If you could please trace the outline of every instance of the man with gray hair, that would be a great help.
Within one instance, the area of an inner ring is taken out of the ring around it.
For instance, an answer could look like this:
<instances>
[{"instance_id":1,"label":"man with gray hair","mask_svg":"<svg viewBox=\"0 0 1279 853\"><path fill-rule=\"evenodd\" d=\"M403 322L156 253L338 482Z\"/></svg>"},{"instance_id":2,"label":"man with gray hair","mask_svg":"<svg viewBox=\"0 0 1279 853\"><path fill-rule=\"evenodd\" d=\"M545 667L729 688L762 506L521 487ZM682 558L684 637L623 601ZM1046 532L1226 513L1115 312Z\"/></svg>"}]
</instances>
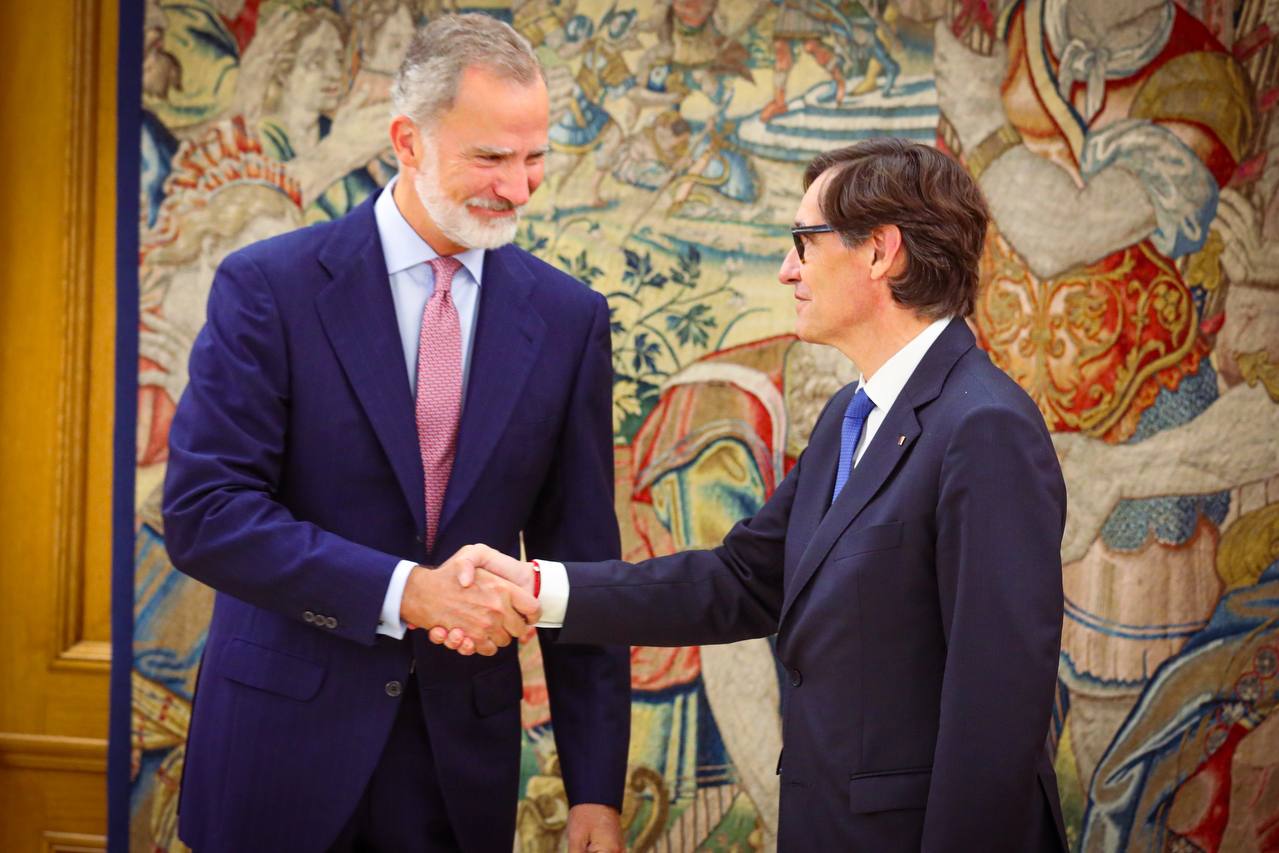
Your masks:
<instances>
[{"instance_id":1,"label":"man with gray hair","mask_svg":"<svg viewBox=\"0 0 1279 853\"><path fill-rule=\"evenodd\" d=\"M521 208L542 181L548 134L548 92L530 45L507 25L484 15L443 16L415 34L395 83L390 137L401 171L393 184L342 219L258 243L228 256L214 278L205 326L190 357L190 383L172 423L164 505L166 539L174 565L217 590L190 731L180 805L180 837L197 851L510 851L520 775L522 682L517 644L538 604L522 590L493 577L463 589L456 562L442 559L469 542L490 541L514 557L521 547L586 560L617 558L620 540L612 507L611 362L607 303L583 285L512 245ZM568 803L569 848L576 851L621 849L619 813L629 734L629 658L625 646L564 645L548 630L539 637ZM416 625L459 625L473 638L464 657L431 645Z\"/></svg>"}]
</instances>

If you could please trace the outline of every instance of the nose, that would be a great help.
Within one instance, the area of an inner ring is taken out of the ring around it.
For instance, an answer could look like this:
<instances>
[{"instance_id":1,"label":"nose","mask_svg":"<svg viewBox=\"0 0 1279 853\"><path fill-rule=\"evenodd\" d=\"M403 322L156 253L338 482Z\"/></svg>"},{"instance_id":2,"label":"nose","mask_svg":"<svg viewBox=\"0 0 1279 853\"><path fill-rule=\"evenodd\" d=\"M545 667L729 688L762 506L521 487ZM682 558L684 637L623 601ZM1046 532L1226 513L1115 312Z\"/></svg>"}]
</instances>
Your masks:
<instances>
[{"instance_id":1,"label":"nose","mask_svg":"<svg viewBox=\"0 0 1279 853\"><path fill-rule=\"evenodd\" d=\"M798 284L801 278L801 271L802 267L796 250L792 246L784 257L778 273L778 279L781 284L791 286Z\"/></svg>"},{"instance_id":2,"label":"nose","mask_svg":"<svg viewBox=\"0 0 1279 853\"><path fill-rule=\"evenodd\" d=\"M522 162L513 162L501 170L494 191L496 195L517 207L524 205L529 199L539 183L529 166Z\"/></svg>"}]
</instances>

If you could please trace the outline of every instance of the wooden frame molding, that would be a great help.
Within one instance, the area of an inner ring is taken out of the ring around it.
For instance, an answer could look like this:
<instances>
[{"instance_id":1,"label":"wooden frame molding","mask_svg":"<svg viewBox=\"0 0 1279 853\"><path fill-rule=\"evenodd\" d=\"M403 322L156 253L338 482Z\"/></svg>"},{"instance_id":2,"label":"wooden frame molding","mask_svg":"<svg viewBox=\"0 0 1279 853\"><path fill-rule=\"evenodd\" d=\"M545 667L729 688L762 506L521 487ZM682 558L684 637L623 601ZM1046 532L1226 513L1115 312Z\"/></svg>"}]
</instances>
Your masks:
<instances>
[{"instance_id":1,"label":"wooden frame molding","mask_svg":"<svg viewBox=\"0 0 1279 853\"><path fill-rule=\"evenodd\" d=\"M42 853L89 853L106 849L107 840L104 836L65 832L45 831L43 835L43 843Z\"/></svg>"},{"instance_id":2,"label":"wooden frame molding","mask_svg":"<svg viewBox=\"0 0 1279 853\"><path fill-rule=\"evenodd\" d=\"M67 149L65 205L67 227L63 253L62 285L65 297L62 374L59 390L57 436L58 460L54 565L57 595L54 623L53 668L108 670L110 663L110 642L84 637L85 514L88 461L91 343L97 147L100 13L96 0L73 0L73 27L70 66L70 110L71 144Z\"/></svg>"},{"instance_id":3,"label":"wooden frame molding","mask_svg":"<svg viewBox=\"0 0 1279 853\"><path fill-rule=\"evenodd\" d=\"M107 743L105 739L0 732L0 766L25 769L105 774L107 763Z\"/></svg>"},{"instance_id":4,"label":"wooden frame molding","mask_svg":"<svg viewBox=\"0 0 1279 853\"><path fill-rule=\"evenodd\" d=\"M106 847L109 690L111 499L114 454L116 207L118 0L70 0L51 4L0 3L0 42L21 69L0 81L3 102L24 119L0 135L6 154L2 170L9 193L0 211L8 262L0 276L0 377L8 404L0 407L6 441L0 444L0 531L0 599L7 604L0 635L0 851L100 851Z\"/></svg>"}]
</instances>

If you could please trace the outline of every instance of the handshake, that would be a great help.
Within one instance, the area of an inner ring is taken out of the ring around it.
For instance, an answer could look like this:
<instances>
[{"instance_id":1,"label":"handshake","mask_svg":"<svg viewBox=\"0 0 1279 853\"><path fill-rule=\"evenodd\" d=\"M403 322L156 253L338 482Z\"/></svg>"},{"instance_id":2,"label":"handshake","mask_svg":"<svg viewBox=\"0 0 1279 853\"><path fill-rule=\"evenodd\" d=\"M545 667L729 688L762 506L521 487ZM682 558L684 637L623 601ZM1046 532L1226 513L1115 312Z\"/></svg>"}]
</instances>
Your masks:
<instances>
[{"instance_id":1,"label":"handshake","mask_svg":"<svg viewBox=\"0 0 1279 853\"><path fill-rule=\"evenodd\" d=\"M539 620L541 607L534 593L534 567L484 545L470 545L461 549L437 568L414 567L405 585L400 609L401 619L411 628L428 628L431 641L467 655L476 653L491 656L500 648L521 637Z\"/></svg>"}]
</instances>

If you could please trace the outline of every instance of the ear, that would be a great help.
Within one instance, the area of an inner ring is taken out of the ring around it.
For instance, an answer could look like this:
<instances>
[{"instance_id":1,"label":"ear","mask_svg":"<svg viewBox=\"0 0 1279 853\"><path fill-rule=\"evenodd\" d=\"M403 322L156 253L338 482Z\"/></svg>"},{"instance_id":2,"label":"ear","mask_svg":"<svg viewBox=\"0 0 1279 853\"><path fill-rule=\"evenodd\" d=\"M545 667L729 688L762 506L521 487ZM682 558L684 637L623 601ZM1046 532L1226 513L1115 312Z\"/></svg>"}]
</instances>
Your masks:
<instances>
[{"instance_id":1,"label":"ear","mask_svg":"<svg viewBox=\"0 0 1279 853\"><path fill-rule=\"evenodd\" d=\"M400 167L416 169L420 164L424 149L422 134L416 123L404 115L397 115L392 120L390 126L390 141Z\"/></svg>"},{"instance_id":2,"label":"ear","mask_svg":"<svg viewBox=\"0 0 1279 853\"><path fill-rule=\"evenodd\" d=\"M889 278L898 274L904 269L906 259L901 232L897 225L877 226L871 233L873 256L869 271L871 279Z\"/></svg>"}]
</instances>

